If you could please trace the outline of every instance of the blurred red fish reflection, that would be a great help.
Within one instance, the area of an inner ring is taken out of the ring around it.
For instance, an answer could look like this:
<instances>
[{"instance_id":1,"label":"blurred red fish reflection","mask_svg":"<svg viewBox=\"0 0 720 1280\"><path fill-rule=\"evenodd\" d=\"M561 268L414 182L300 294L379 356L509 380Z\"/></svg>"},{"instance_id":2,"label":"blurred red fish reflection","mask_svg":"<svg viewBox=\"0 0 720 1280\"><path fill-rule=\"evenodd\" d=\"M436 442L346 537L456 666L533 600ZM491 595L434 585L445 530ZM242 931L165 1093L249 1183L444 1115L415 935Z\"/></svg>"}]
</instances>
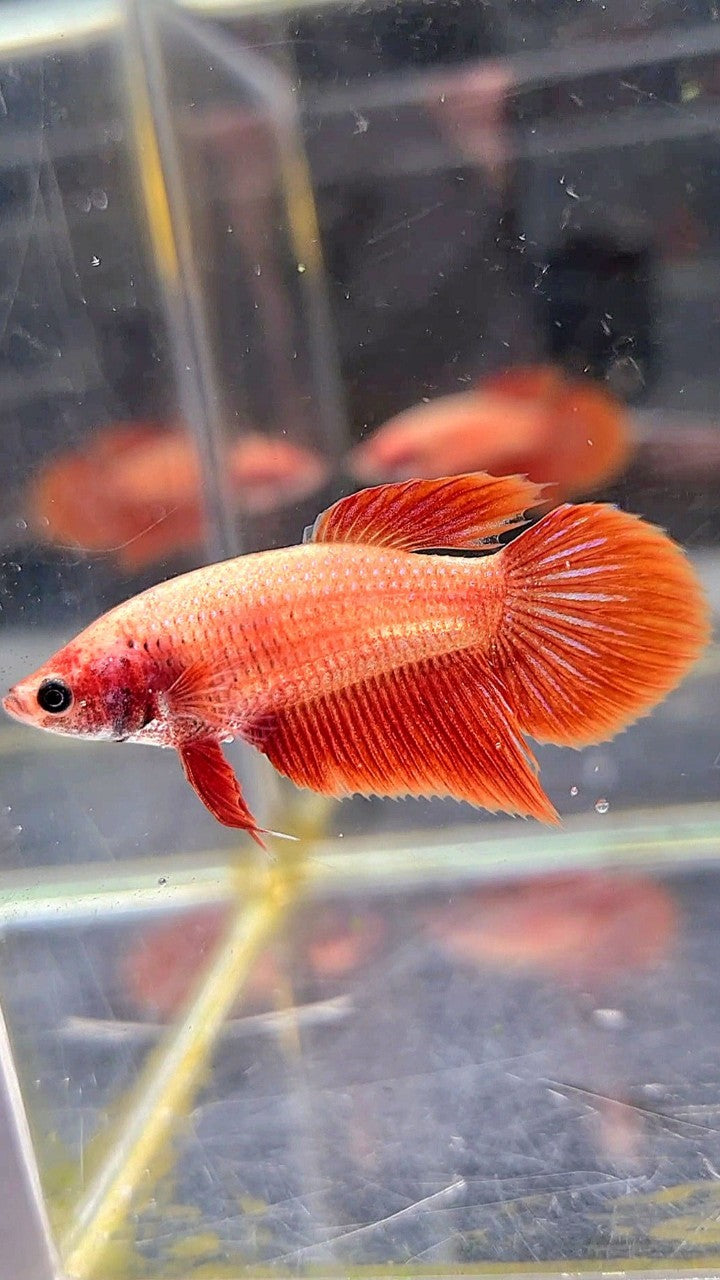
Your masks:
<instances>
[{"instance_id":1,"label":"blurred red fish reflection","mask_svg":"<svg viewBox=\"0 0 720 1280\"><path fill-rule=\"evenodd\" d=\"M98 431L82 449L71 451L49 462L30 483L29 504L33 532L47 543L112 555L119 567L126 572L139 571L167 557L191 552L203 544L204 522L200 466L192 439L182 429L155 422L131 422ZM320 456L287 441L254 433L240 438L231 445L228 455L229 488L238 512L257 516L300 500L321 486L328 470Z\"/></svg>"},{"instance_id":2,"label":"blurred red fish reflection","mask_svg":"<svg viewBox=\"0 0 720 1280\"><path fill-rule=\"evenodd\" d=\"M669 953L677 931L677 907L667 888L646 877L590 872L549 875L500 888L473 890L427 915L427 929L438 947L455 961L475 967L523 971L548 976L574 987L596 988L626 973L654 969Z\"/></svg>"},{"instance_id":3,"label":"blurred red fish reflection","mask_svg":"<svg viewBox=\"0 0 720 1280\"><path fill-rule=\"evenodd\" d=\"M632 452L628 416L622 404L605 388L586 379L570 378L552 365L511 369L483 379L474 389L417 405L397 415L354 450L349 463L356 474L365 482L486 470L494 474L522 473L537 483L552 483L554 500L589 492L617 477L627 464Z\"/></svg>"},{"instance_id":4,"label":"blurred red fish reflection","mask_svg":"<svg viewBox=\"0 0 720 1280\"><path fill-rule=\"evenodd\" d=\"M219 943L228 918L228 908L214 907L196 911L166 925L152 926L135 937L120 966L120 981L123 997L138 1015L164 1021L178 1013ZM313 918L312 927L304 927L301 918L293 932L294 982L300 972L316 987L331 986L355 973L380 950L387 931L386 923L377 912L330 907L325 909L320 920ZM280 949L272 946L258 956L243 992L241 1003L244 1013L260 1012L279 1005L287 984L286 971Z\"/></svg>"}]
</instances>

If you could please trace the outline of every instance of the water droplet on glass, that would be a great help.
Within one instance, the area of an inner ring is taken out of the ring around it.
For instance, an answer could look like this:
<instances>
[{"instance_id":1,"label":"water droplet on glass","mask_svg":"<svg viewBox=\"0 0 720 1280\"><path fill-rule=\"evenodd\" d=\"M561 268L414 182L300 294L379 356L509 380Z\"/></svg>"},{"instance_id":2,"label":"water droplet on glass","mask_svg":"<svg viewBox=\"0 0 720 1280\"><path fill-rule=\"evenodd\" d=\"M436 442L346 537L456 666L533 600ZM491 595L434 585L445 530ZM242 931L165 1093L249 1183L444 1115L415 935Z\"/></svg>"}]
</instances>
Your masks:
<instances>
[{"instance_id":1,"label":"water droplet on glass","mask_svg":"<svg viewBox=\"0 0 720 1280\"><path fill-rule=\"evenodd\" d=\"M595 802L595 809L598 814L605 814L609 811L610 805L607 799L601 798Z\"/></svg>"},{"instance_id":2,"label":"water droplet on glass","mask_svg":"<svg viewBox=\"0 0 720 1280\"><path fill-rule=\"evenodd\" d=\"M578 788L576 785L572 785L570 789L570 795L574 797L578 795Z\"/></svg>"},{"instance_id":3,"label":"water droplet on glass","mask_svg":"<svg viewBox=\"0 0 720 1280\"><path fill-rule=\"evenodd\" d=\"M581 761L579 766L583 782L592 785L593 789L608 792L618 780L618 767L610 751L590 751Z\"/></svg>"},{"instance_id":4,"label":"water droplet on glass","mask_svg":"<svg viewBox=\"0 0 720 1280\"><path fill-rule=\"evenodd\" d=\"M592 1017L596 1024L606 1030L618 1030L624 1028L627 1024L627 1018L625 1014L621 1009L613 1008L598 1008L593 1011Z\"/></svg>"}]
</instances>

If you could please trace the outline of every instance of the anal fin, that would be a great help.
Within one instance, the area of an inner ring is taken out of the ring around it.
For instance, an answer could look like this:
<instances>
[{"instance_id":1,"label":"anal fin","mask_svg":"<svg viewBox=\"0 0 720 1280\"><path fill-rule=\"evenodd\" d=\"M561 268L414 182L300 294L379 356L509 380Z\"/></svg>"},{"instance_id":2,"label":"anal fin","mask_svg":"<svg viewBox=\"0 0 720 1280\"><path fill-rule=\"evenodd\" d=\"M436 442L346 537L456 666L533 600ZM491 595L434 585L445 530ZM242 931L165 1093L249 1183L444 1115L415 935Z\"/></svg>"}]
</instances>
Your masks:
<instances>
[{"instance_id":1,"label":"anal fin","mask_svg":"<svg viewBox=\"0 0 720 1280\"><path fill-rule=\"evenodd\" d=\"M261 722L261 733L248 735L278 770L301 786L335 797L354 793L392 797L411 796L449 796L490 810L529 816L554 824L558 818L538 779L537 766L514 715L483 656L468 650L416 664L292 707Z\"/></svg>"},{"instance_id":2,"label":"anal fin","mask_svg":"<svg viewBox=\"0 0 720 1280\"><path fill-rule=\"evenodd\" d=\"M201 738L191 740L177 747L186 778L210 813L223 825L247 831L260 846L266 848L261 832L243 797L240 785L217 740L210 738Z\"/></svg>"}]
</instances>

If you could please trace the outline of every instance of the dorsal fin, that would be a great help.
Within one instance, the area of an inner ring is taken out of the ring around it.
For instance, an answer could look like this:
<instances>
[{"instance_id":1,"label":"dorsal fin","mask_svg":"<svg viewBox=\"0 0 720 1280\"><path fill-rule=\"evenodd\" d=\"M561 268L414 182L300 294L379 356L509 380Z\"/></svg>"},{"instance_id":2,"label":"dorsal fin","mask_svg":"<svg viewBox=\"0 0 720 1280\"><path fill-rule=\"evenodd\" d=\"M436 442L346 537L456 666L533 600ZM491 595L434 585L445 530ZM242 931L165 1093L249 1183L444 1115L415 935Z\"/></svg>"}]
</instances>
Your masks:
<instances>
[{"instance_id":1,"label":"dorsal fin","mask_svg":"<svg viewBox=\"0 0 720 1280\"><path fill-rule=\"evenodd\" d=\"M399 550L471 549L497 540L502 532L525 523L525 512L542 501L542 487L521 476L497 478L480 472L431 480L413 480L368 488L340 500L318 516L314 524L305 531L304 542L333 542L366 543Z\"/></svg>"}]
</instances>

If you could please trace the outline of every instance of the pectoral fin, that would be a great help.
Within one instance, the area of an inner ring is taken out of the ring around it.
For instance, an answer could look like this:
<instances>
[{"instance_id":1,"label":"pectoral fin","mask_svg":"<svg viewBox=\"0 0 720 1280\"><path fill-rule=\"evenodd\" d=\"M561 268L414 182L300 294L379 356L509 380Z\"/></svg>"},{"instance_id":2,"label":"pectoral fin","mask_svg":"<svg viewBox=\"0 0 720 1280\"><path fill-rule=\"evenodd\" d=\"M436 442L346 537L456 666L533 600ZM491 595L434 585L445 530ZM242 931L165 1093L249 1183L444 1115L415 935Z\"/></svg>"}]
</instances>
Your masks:
<instances>
[{"instance_id":1,"label":"pectoral fin","mask_svg":"<svg viewBox=\"0 0 720 1280\"><path fill-rule=\"evenodd\" d=\"M228 702L233 700L238 677L236 669L230 666L218 667L202 658L183 669L170 687L162 696L165 705L169 714L174 718L180 717L192 720L199 720L211 727L221 727L225 720L225 708Z\"/></svg>"},{"instance_id":2,"label":"pectoral fin","mask_svg":"<svg viewBox=\"0 0 720 1280\"><path fill-rule=\"evenodd\" d=\"M186 778L211 814L224 826L246 830L261 847L266 848L261 832L243 797L239 783L231 767L223 755L219 742L211 737L189 741L178 748Z\"/></svg>"}]
</instances>

